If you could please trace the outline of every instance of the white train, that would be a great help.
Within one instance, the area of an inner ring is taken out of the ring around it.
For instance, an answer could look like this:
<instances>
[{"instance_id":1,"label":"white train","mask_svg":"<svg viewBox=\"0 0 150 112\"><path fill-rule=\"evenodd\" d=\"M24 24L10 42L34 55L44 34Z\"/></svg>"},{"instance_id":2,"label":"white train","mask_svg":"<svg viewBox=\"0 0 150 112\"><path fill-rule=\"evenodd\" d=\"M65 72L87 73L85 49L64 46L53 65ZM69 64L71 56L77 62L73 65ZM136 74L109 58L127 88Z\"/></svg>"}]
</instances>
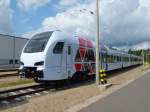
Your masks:
<instances>
[{"instance_id":1,"label":"white train","mask_svg":"<svg viewBox=\"0 0 150 112\"><path fill-rule=\"evenodd\" d=\"M83 36L78 35L74 36L70 35L69 34L62 31L48 31L50 32L46 32L38 34L34 36L28 41L23 50L21 56L21 64L19 74L24 77L29 78L33 78L37 81L56 81L71 78L76 77L80 75L94 75L95 73L95 46L94 42ZM102 57L101 64L101 69L111 70L118 69L135 65L140 64L142 64L142 58L137 56L131 55L127 53L111 49L107 47L103 46L102 48L101 46L101 51L100 56Z\"/></svg>"}]
</instances>

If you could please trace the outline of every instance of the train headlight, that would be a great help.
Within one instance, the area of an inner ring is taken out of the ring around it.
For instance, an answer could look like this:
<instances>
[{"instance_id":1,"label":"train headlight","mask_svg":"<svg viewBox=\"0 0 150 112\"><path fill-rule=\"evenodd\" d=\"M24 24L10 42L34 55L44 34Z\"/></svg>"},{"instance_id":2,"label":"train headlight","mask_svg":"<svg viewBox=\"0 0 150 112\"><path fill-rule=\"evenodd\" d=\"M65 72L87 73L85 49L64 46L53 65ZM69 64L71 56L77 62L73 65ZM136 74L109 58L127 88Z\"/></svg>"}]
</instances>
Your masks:
<instances>
[{"instance_id":1,"label":"train headlight","mask_svg":"<svg viewBox=\"0 0 150 112\"><path fill-rule=\"evenodd\" d=\"M43 71L45 69L42 67L37 67L37 71Z\"/></svg>"},{"instance_id":2,"label":"train headlight","mask_svg":"<svg viewBox=\"0 0 150 112\"><path fill-rule=\"evenodd\" d=\"M33 65L35 66L39 66L44 65L44 61L39 61L41 62L37 62Z\"/></svg>"}]
</instances>

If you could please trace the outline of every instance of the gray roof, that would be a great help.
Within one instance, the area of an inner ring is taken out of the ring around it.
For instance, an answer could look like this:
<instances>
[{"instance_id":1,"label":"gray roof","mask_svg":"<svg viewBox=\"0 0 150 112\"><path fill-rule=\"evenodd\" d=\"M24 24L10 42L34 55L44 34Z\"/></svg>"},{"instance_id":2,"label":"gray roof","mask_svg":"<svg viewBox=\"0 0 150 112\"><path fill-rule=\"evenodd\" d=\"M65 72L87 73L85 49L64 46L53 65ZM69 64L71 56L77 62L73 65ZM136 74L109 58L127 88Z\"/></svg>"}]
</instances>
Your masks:
<instances>
[{"instance_id":1,"label":"gray roof","mask_svg":"<svg viewBox=\"0 0 150 112\"><path fill-rule=\"evenodd\" d=\"M0 36L6 36L10 38L15 38L24 39L28 40L28 38L20 37L10 35L4 34L0 34Z\"/></svg>"}]
</instances>

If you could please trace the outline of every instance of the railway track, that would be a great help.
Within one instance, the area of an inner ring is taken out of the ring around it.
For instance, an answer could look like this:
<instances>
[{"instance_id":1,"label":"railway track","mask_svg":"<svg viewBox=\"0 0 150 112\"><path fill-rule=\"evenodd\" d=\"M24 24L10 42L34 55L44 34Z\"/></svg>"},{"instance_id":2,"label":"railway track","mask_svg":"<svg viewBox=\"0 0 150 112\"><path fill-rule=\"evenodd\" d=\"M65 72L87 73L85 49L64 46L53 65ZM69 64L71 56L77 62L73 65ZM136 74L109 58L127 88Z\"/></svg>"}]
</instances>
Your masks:
<instances>
[{"instance_id":1,"label":"railway track","mask_svg":"<svg viewBox=\"0 0 150 112\"><path fill-rule=\"evenodd\" d=\"M4 74L0 75L0 79L10 77L14 77L19 75L16 73L11 73L9 74Z\"/></svg>"},{"instance_id":2,"label":"railway track","mask_svg":"<svg viewBox=\"0 0 150 112\"><path fill-rule=\"evenodd\" d=\"M18 102L24 101L28 99L29 98L36 96L38 96L50 93L51 95L51 93L60 91L68 89L79 86L89 83L93 83L92 79L89 79L89 80L77 82L78 83L74 82L72 83L68 85L69 84L57 85L58 86L54 85L47 85L41 84L35 85L24 87L23 87L12 89L1 91L0 92L0 107L1 107L14 104Z\"/></svg>"},{"instance_id":3,"label":"railway track","mask_svg":"<svg viewBox=\"0 0 150 112\"><path fill-rule=\"evenodd\" d=\"M0 69L0 79L10 77L18 76L18 74L17 69Z\"/></svg>"},{"instance_id":4,"label":"railway track","mask_svg":"<svg viewBox=\"0 0 150 112\"><path fill-rule=\"evenodd\" d=\"M8 69L10 68L3 68L5 69L0 69L0 72L4 72L13 71L18 71L18 69L16 68Z\"/></svg>"},{"instance_id":5,"label":"railway track","mask_svg":"<svg viewBox=\"0 0 150 112\"><path fill-rule=\"evenodd\" d=\"M35 85L24 87L23 87L12 89L1 91L0 92L0 106L4 106L5 105L16 101L20 101L24 100L29 97L32 97L28 95L34 95L32 94L39 95L38 93L43 92L47 91L45 90L50 90L51 88L50 86L46 86L42 84L38 84L40 85Z\"/></svg>"}]
</instances>

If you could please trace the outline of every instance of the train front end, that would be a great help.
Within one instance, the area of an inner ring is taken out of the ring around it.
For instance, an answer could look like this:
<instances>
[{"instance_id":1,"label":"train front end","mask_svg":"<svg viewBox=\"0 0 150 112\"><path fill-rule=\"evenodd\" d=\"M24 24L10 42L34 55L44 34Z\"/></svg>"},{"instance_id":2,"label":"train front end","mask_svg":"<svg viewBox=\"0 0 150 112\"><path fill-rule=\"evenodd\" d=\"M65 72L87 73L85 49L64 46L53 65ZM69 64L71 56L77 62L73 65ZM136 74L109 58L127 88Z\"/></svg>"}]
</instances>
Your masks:
<instances>
[{"instance_id":1,"label":"train front end","mask_svg":"<svg viewBox=\"0 0 150 112\"><path fill-rule=\"evenodd\" d=\"M28 41L23 50L21 56L20 60L21 60L20 64L19 73L20 77L25 78L31 78L37 80L42 79L43 77L43 71L45 67L45 61L44 63L45 57L45 51L48 45L47 45L50 38L53 32L52 31L50 32L46 32L38 34L34 36Z\"/></svg>"}]
</instances>

